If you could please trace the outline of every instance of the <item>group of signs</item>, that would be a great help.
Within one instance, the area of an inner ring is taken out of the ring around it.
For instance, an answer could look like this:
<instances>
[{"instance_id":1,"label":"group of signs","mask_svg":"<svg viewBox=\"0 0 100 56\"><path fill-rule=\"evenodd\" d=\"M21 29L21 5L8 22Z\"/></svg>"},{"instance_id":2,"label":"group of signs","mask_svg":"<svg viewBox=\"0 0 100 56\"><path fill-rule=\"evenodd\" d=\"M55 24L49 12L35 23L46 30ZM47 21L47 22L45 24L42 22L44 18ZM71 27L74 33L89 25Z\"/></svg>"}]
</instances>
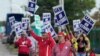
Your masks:
<instances>
[{"instance_id":1,"label":"group of signs","mask_svg":"<svg viewBox=\"0 0 100 56\"><path fill-rule=\"evenodd\" d=\"M12 17L9 17L9 22L13 32L14 30L16 32L16 36L20 36L23 30L27 30L28 26L30 26L30 22L29 18L22 18L22 20L23 21L19 22L16 21L14 16L10 16Z\"/></svg>"},{"instance_id":2,"label":"group of signs","mask_svg":"<svg viewBox=\"0 0 100 56\"><path fill-rule=\"evenodd\" d=\"M85 16L84 17L81 21L79 20L73 20L73 28L75 32L78 32L78 34L82 33L89 34L89 33L94 26L94 24L97 22L95 20L90 17L90 16L87 15ZM54 18L55 23L57 26L68 25L69 23L69 22L64 10L61 5L57 5L59 6L54 6L53 9L55 17Z\"/></svg>"},{"instance_id":3,"label":"group of signs","mask_svg":"<svg viewBox=\"0 0 100 56\"><path fill-rule=\"evenodd\" d=\"M96 22L95 20L94 20L90 17L86 15L87 16L83 16L85 17L80 21L81 20L74 20L73 23L73 27L75 32L79 32L80 33L81 32L87 34L90 32ZM60 5L55 6L53 7L54 17L54 21L57 27L58 25L59 27L63 25L64 26L69 24L69 22L65 12L62 6ZM9 16L9 21L12 29L15 30L16 34L19 35L20 35L20 34L22 30L26 30L29 25L30 25L30 21L29 18L24 18L23 17L22 22L16 22L14 16L10 17ZM42 28L44 32L51 32L52 37L53 36L56 36L56 33L53 28L51 24L51 13L43 13L42 22L43 20L43 28ZM31 0L28 5L28 11L33 14L35 13L36 3L37 5L37 0Z\"/></svg>"},{"instance_id":4,"label":"group of signs","mask_svg":"<svg viewBox=\"0 0 100 56\"><path fill-rule=\"evenodd\" d=\"M56 31L55 33L54 29L51 24L51 13L43 13L43 17L42 18L43 24L42 31L45 32L50 32L52 36L53 37L57 36Z\"/></svg>"},{"instance_id":5,"label":"group of signs","mask_svg":"<svg viewBox=\"0 0 100 56\"><path fill-rule=\"evenodd\" d=\"M86 17L85 15L81 21L79 20L73 20L73 27L74 31L78 33L78 34L83 33L88 35L90 31L91 31L94 26L96 22L95 20L90 17L91 16L86 15Z\"/></svg>"},{"instance_id":6,"label":"group of signs","mask_svg":"<svg viewBox=\"0 0 100 56\"><path fill-rule=\"evenodd\" d=\"M94 26L94 24L97 22L89 16L87 15L86 14L82 20L73 20L73 27L74 31L78 33L78 34L83 33L87 34L88 35L90 31L91 31ZM58 26L59 27L63 25L64 26L69 24L69 22L64 10L61 5L57 5L59 6L55 6L53 7L54 15L54 21L57 27ZM48 22L52 22L51 21L50 17L51 19L50 14L51 13L43 13L43 21L46 25L46 22L48 25ZM46 27L49 28L53 28L51 27ZM50 24L49 26L51 26ZM46 29L45 31L47 31ZM52 33L54 33L53 31ZM49 15L49 16L48 17L48 15Z\"/></svg>"}]
</instances>

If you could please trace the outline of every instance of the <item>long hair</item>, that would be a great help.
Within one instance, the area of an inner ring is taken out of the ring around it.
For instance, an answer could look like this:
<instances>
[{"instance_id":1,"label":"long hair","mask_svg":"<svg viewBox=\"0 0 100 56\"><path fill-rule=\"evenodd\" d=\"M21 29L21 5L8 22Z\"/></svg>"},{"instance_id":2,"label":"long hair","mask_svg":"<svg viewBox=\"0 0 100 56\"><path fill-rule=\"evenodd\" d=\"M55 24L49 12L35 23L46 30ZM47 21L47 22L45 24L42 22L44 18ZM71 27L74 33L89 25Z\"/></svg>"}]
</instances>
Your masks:
<instances>
[{"instance_id":1,"label":"long hair","mask_svg":"<svg viewBox=\"0 0 100 56\"><path fill-rule=\"evenodd\" d=\"M77 40L80 41L80 38L83 37L83 40L81 41L86 42L85 37L84 38L83 34L81 34L79 39Z\"/></svg>"}]
</instances>

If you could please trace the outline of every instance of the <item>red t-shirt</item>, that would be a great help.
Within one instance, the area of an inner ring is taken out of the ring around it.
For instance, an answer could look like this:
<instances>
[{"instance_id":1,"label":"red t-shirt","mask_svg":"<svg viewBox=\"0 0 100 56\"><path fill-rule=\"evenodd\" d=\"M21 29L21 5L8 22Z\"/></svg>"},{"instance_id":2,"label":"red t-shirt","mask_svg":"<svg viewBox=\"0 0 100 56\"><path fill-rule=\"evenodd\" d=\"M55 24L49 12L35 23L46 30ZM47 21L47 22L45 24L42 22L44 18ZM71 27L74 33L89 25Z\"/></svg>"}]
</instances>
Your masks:
<instances>
[{"instance_id":1,"label":"red t-shirt","mask_svg":"<svg viewBox=\"0 0 100 56\"><path fill-rule=\"evenodd\" d=\"M60 50L62 50L65 44L66 43L60 43L59 46Z\"/></svg>"}]
</instances>

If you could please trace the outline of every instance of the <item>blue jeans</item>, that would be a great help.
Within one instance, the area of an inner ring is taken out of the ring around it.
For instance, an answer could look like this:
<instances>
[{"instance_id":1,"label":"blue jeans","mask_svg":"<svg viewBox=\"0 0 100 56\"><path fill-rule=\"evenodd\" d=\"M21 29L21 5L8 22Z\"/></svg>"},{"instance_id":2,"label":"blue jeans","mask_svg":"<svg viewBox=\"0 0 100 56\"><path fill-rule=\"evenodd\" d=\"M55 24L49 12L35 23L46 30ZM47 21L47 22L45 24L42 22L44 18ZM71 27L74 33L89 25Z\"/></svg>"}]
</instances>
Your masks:
<instances>
[{"instance_id":1,"label":"blue jeans","mask_svg":"<svg viewBox=\"0 0 100 56\"><path fill-rule=\"evenodd\" d=\"M77 56L86 56L86 53L79 52L78 51Z\"/></svg>"}]
</instances>

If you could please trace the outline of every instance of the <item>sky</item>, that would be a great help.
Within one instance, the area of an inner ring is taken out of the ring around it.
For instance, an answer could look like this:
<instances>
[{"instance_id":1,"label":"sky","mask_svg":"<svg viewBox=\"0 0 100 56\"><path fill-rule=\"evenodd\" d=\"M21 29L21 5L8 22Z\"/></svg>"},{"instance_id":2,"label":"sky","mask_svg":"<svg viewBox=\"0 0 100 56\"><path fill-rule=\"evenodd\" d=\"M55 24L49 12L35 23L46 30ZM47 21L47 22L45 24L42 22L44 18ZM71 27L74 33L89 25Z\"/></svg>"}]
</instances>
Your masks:
<instances>
[{"instance_id":1,"label":"sky","mask_svg":"<svg viewBox=\"0 0 100 56\"><path fill-rule=\"evenodd\" d=\"M96 7L99 7L100 9L100 0L96 0Z\"/></svg>"},{"instance_id":2,"label":"sky","mask_svg":"<svg viewBox=\"0 0 100 56\"><path fill-rule=\"evenodd\" d=\"M0 2L0 21L5 21L6 20L6 16L8 12L9 14L11 12L11 8L12 6L12 11L13 13L18 12L22 12L22 9L19 7L24 4L25 5L27 5L28 1L29 0L3 0L1 1Z\"/></svg>"},{"instance_id":3,"label":"sky","mask_svg":"<svg viewBox=\"0 0 100 56\"><path fill-rule=\"evenodd\" d=\"M9 14L11 11L11 6L13 7L12 9L12 13L13 11L14 13L18 12L19 13L23 12L23 9L20 8L21 5L27 5L28 1L29 0L4 0L0 1L0 21L5 21L6 20L6 16L8 12ZM100 0L96 0L96 7L100 7ZM96 9L93 9L94 12ZM13 5L14 6L12 6L12 5Z\"/></svg>"}]
</instances>

